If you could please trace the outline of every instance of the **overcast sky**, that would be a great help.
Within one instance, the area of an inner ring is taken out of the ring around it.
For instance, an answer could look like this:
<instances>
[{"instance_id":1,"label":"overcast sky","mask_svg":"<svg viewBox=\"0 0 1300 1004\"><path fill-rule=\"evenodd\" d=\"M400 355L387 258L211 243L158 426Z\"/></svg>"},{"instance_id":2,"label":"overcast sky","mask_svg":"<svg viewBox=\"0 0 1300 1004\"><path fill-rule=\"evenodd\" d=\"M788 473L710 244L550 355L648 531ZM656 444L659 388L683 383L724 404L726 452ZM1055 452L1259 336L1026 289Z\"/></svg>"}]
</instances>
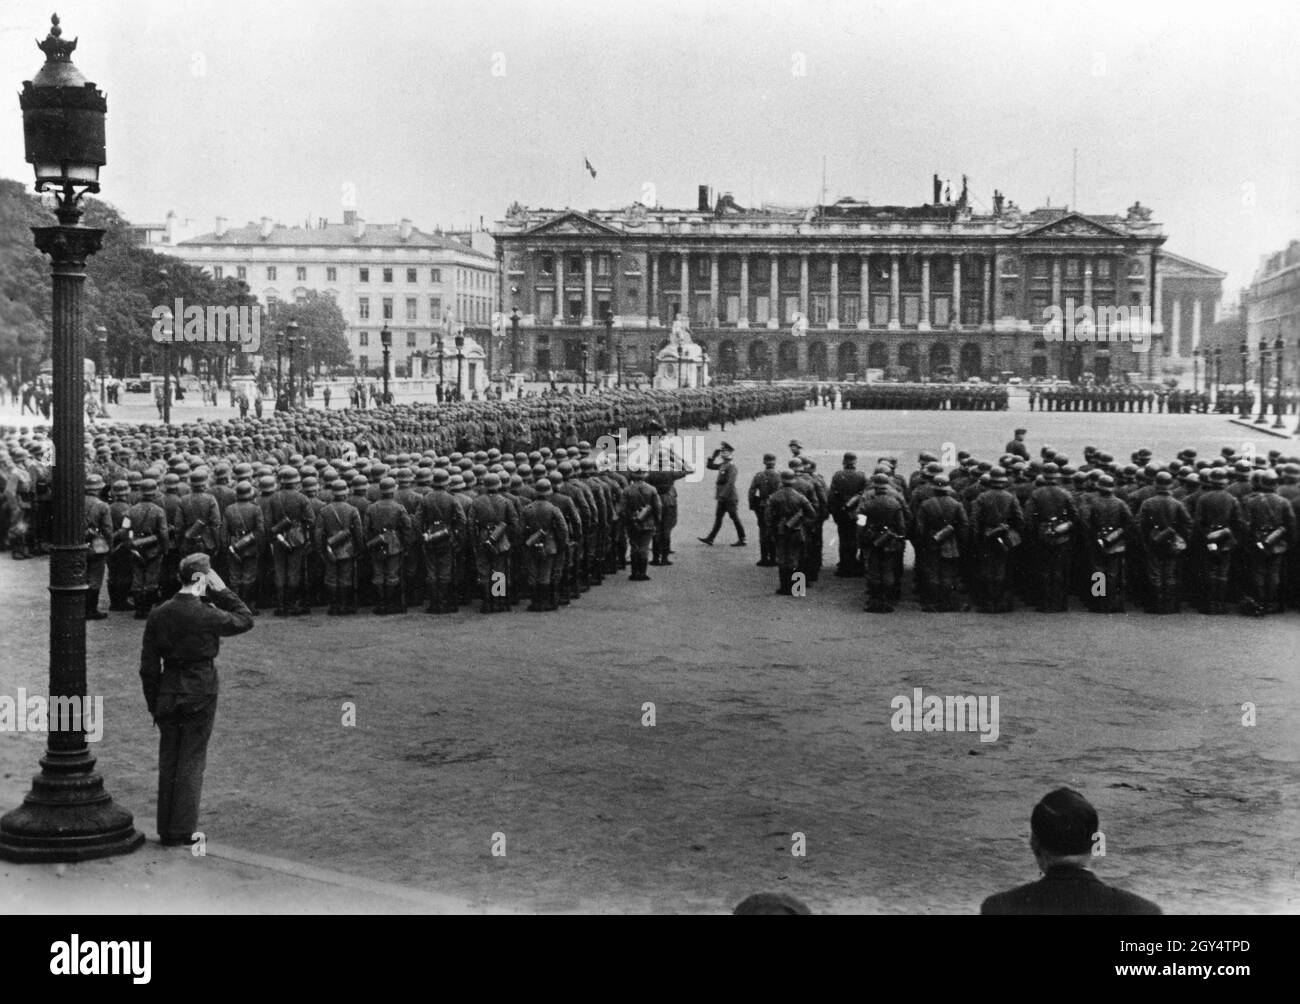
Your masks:
<instances>
[{"instance_id":1,"label":"overcast sky","mask_svg":"<svg viewBox=\"0 0 1300 1004\"><path fill-rule=\"evenodd\" d=\"M1168 249L1229 271L1228 295L1249 279L1261 256L1300 236L1300 6L1292 0L1023 2L742 0L438 0L158 0L70 0L56 4L68 36L81 37L74 62L108 94L108 154L103 196L136 221L160 221L170 208L204 231L222 214L235 225L267 215L289 224L325 216L337 221L350 191L362 216L377 223L410 216L422 228L491 224L514 199L531 206L616 207L640 198L648 182L664 206L693 206L698 183L733 192L738 202L812 203L820 194L825 157L828 194L890 204L926 202L932 172L952 179L954 196L965 173L977 208L988 208L995 186L1024 208L1073 203L1084 212L1119 213L1139 198L1166 227ZM5 0L0 6L0 68L11 96L39 69L53 0ZM19 108L10 97L7 124L0 124L0 175L27 180ZM1077 204L1072 202L1072 157L1078 147Z\"/></svg>"}]
</instances>

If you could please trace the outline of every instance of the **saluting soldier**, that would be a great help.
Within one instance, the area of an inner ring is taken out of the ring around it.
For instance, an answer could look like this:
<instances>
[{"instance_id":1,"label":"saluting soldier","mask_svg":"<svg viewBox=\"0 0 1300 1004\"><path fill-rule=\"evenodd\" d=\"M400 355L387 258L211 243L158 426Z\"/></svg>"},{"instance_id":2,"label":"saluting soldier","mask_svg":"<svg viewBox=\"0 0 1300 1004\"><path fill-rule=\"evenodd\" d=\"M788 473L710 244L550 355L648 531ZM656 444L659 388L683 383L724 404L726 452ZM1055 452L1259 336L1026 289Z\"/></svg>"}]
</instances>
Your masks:
<instances>
[{"instance_id":1,"label":"saluting soldier","mask_svg":"<svg viewBox=\"0 0 1300 1004\"><path fill-rule=\"evenodd\" d=\"M263 518L263 509L254 499L254 489L249 481L240 481L235 488L236 501L227 507L222 517L223 532L231 578L230 587L248 606L255 617L258 613L257 598L260 559L265 548L266 525Z\"/></svg>"},{"instance_id":2,"label":"saluting soldier","mask_svg":"<svg viewBox=\"0 0 1300 1004\"><path fill-rule=\"evenodd\" d=\"M715 516L713 526L706 536L697 539L711 547L722 526L724 517L730 518L736 530L737 540L730 546L744 546L746 542L744 527L739 518L737 511L738 494L736 489L737 471L733 461L734 449L729 443L723 442L706 461L706 468L718 472L715 490Z\"/></svg>"},{"instance_id":3,"label":"saluting soldier","mask_svg":"<svg viewBox=\"0 0 1300 1004\"><path fill-rule=\"evenodd\" d=\"M465 538L467 531L466 513L447 490L450 479L447 471L440 468L432 472L432 489L422 499L416 525L424 554L424 563L428 604L426 609L428 613L452 613L457 609L452 586L456 542Z\"/></svg>"},{"instance_id":4,"label":"saluting soldier","mask_svg":"<svg viewBox=\"0 0 1300 1004\"><path fill-rule=\"evenodd\" d=\"M686 477L693 469L665 445L653 460L651 468L647 473L646 480L660 495L662 515L653 540L651 565L672 566L669 556L672 551L672 532L677 523L678 503L676 481Z\"/></svg>"},{"instance_id":5,"label":"saluting soldier","mask_svg":"<svg viewBox=\"0 0 1300 1004\"><path fill-rule=\"evenodd\" d=\"M324 561L323 575L325 592L328 599L327 615L348 615L356 613L355 576L356 555L363 549L363 531L359 511L348 502L349 485L340 478L330 482L332 500L323 506L317 516L317 549Z\"/></svg>"}]
</instances>

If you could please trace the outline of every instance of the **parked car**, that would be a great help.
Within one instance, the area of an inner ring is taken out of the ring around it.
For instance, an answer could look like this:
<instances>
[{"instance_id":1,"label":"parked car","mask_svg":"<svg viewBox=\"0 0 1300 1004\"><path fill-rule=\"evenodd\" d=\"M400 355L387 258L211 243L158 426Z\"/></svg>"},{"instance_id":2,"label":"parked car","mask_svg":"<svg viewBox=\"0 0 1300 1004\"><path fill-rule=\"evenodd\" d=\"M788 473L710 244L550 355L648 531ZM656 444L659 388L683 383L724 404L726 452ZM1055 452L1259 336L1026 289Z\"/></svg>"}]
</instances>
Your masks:
<instances>
[{"instance_id":1,"label":"parked car","mask_svg":"<svg viewBox=\"0 0 1300 1004\"><path fill-rule=\"evenodd\" d=\"M153 377L151 373L142 373L137 377L127 378L125 382L125 390L129 393L150 393L152 390L152 383Z\"/></svg>"}]
</instances>

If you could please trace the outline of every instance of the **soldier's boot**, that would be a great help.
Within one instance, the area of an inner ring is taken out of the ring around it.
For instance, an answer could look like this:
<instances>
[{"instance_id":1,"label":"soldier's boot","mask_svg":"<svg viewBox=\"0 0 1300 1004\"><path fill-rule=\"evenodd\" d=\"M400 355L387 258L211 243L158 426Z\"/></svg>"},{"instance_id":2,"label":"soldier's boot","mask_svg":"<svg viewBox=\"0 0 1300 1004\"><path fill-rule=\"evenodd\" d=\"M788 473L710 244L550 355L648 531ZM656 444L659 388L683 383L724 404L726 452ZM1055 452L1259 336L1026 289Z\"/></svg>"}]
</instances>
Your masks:
<instances>
[{"instance_id":1,"label":"soldier's boot","mask_svg":"<svg viewBox=\"0 0 1300 1004\"><path fill-rule=\"evenodd\" d=\"M489 585L484 585L480 587L480 600L479 613L484 614L493 612L492 598Z\"/></svg>"},{"instance_id":2,"label":"soldier's boot","mask_svg":"<svg viewBox=\"0 0 1300 1004\"><path fill-rule=\"evenodd\" d=\"M278 587L275 591L275 598L276 606L274 612L274 616L279 617L284 617L289 615L289 610L287 606L287 601L286 590Z\"/></svg>"},{"instance_id":3,"label":"soldier's boot","mask_svg":"<svg viewBox=\"0 0 1300 1004\"><path fill-rule=\"evenodd\" d=\"M778 573L779 585L774 595L788 596L792 595L792 573L781 568Z\"/></svg>"},{"instance_id":4,"label":"soldier's boot","mask_svg":"<svg viewBox=\"0 0 1300 1004\"><path fill-rule=\"evenodd\" d=\"M85 595L85 620L98 620L107 618L108 614L100 611L98 608L98 593L93 587L89 587Z\"/></svg>"},{"instance_id":5,"label":"soldier's boot","mask_svg":"<svg viewBox=\"0 0 1300 1004\"><path fill-rule=\"evenodd\" d=\"M311 614L311 607L308 599L309 591L307 587L303 586L291 591L290 596L290 610L292 616L305 616Z\"/></svg>"},{"instance_id":6,"label":"soldier's boot","mask_svg":"<svg viewBox=\"0 0 1300 1004\"><path fill-rule=\"evenodd\" d=\"M445 609L437 584L431 584L426 587L426 593L428 597L428 602L425 612L432 614L444 613Z\"/></svg>"},{"instance_id":7,"label":"soldier's boot","mask_svg":"<svg viewBox=\"0 0 1300 1004\"><path fill-rule=\"evenodd\" d=\"M660 550L655 549L649 564L655 566L660 566L662 563Z\"/></svg>"},{"instance_id":8,"label":"soldier's boot","mask_svg":"<svg viewBox=\"0 0 1300 1004\"><path fill-rule=\"evenodd\" d=\"M530 612L544 612L547 608L547 599L544 591L544 587L539 584L534 584L531 589L530 603L526 609Z\"/></svg>"},{"instance_id":9,"label":"soldier's boot","mask_svg":"<svg viewBox=\"0 0 1300 1004\"><path fill-rule=\"evenodd\" d=\"M563 579L550 583L550 594L552 598L552 603L556 604L556 608L570 605L569 593L566 585Z\"/></svg>"},{"instance_id":10,"label":"soldier's boot","mask_svg":"<svg viewBox=\"0 0 1300 1004\"><path fill-rule=\"evenodd\" d=\"M135 612L134 619L146 619L148 615L150 607L147 591L140 591L132 594L132 596Z\"/></svg>"}]
</instances>

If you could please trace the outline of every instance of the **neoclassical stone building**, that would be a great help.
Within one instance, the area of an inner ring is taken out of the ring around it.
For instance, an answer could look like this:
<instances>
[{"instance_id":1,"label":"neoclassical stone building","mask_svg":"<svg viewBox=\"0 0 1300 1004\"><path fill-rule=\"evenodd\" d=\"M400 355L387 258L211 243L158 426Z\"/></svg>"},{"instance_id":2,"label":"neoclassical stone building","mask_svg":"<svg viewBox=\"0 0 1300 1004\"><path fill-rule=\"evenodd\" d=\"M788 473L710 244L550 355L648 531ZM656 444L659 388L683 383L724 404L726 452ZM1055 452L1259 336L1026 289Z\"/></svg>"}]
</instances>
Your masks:
<instances>
[{"instance_id":1,"label":"neoclassical stone building","mask_svg":"<svg viewBox=\"0 0 1300 1004\"><path fill-rule=\"evenodd\" d=\"M591 369L612 372L621 345L624 371L649 371L654 353L667 341L674 318L685 313L694 338L706 348L713 375L836 377L892 367L912 378L1013 375L1074 377L1091 370L1100 380L1132 370L1147 374L1163 354L1160 252L1166 236L1139 202L1124 215L1088 215L1053 207L1024 212L996 192L990 213L972 212L965 197L917 206L877 206L851 200L803 208L743 208L727 193L714 201L703 185L695 209L675 210L637 204L614 210L529 209L515 203L495 228L504 315L519 314L518 342L508 326L504 338L523 368L579 369L585 347ZM1043 323L1048 305L1149 307L1155 334L1154 353L1136 353L1128 342L1069 342L1044 340Z\"/></svg>"}]
</instances>

